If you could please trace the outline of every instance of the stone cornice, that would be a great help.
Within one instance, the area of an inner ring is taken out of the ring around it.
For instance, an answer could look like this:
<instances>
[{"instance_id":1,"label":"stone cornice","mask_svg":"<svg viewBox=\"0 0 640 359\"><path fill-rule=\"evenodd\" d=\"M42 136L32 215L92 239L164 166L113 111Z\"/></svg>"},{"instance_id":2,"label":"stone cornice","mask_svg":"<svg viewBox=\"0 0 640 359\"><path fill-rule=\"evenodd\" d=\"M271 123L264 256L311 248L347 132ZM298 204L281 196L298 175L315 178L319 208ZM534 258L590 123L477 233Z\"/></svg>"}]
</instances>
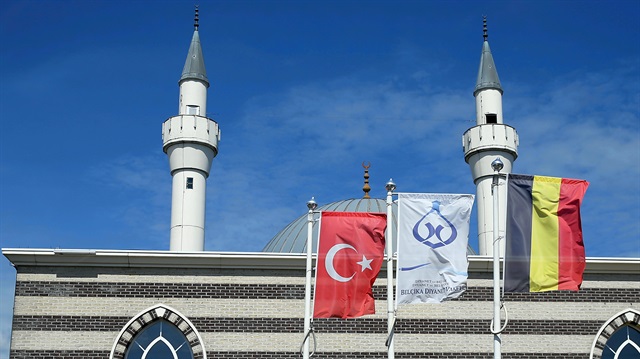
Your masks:
<instances>
[{"instance_id":1,"label":"stone cornice","mask_svg":"<svg viewBox=\"0 0 640 359\"><path fill-rule=\"evenodd\" d=\"M247 269L305 269L305 254L287 253L243 252L185 252L138 250L99 250L77 249L38 249L2 248L2 254L15 266L64 266L97 267L135 267L142 268L146 267L187 268L224 268ZM622 258L588 257L585 273L610 274L627 274L640 275L640 258ZM469 256L469 272L492 272L492 256Z\"/></svg>"}]
</instances>

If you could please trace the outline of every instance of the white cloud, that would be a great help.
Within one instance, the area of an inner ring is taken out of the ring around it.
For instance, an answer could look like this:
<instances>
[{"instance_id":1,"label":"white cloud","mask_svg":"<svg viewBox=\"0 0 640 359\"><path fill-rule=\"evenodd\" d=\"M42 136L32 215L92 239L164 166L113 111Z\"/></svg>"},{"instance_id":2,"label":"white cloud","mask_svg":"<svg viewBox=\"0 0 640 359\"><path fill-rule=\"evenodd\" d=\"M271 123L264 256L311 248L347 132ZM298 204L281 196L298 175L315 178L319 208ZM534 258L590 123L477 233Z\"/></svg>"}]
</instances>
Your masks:
<instances>
[{"instance_id":1,"label":"white cloud","mask_svg":"<svg viewBox=\"0 0 640 359\"><path fill-rule=\"evenodd\" d=\"M362 183L360 164L363 160L372 162L372 185L378 192L388 177L403 179L404 188L458 192L473 191L471 179L460 148L460 135L473 124L473 98L466 91L446 90L434 93L389 80L367 81L354 76L293 87L280 93L272 93L252 100L247 104L242 133L229 135L224 140L237 142L226 157L220 180L214 178L229 199L220 199L221 221L217 220L221 227L233 227L230 221L248 216L252 201L270 209L267 215L261 214L248 225L236 226L237 230L227 231L229 237L266 239L278 230L272 223L285 224L304 213L304 202L313 194L323 203L346 198L359 197ZM627 221L638 214L638 179L640 175L640 137L637 124L640 120L637 109L638 89L626 84L628 71L614 70L589 75L569 74L551 83L544 89L520 89L519 93L505 98L505 121L517 129L521 138L520 156L516 162L516 171L553 176L583 178L591 182L583 210L585 238L601 237L603 232L596 223L598 210L605 209L623 235L631 250L625 253L637 256L640 252L633 246L640 229ZM240 207L230 202L247 204Z\"/></svg>"},{"instance_id":2,"label":"white cloud","mask_svg":"<svg viewBox=\"0 0 640 359\"><path fill-rule=\"evenodd\" d=\"M221 154L215 159L209 183L207 249L260 250L270 238L291 221L306 212L305 202L314 195L321 204L337 200L362 196L363 174L362 161L372 162L371 175L372 196L382 197L385 181L398 174L406 189L444 188L455 182L467 183L466 189L473 189L461 151L460 136L469 125L465 113L473 110L473 98L456 92L431 94L415 86L409 91L406 85L391 81L373 82L352 77L297 86L280 93L272 93L249 101L242 119L242 132L226 133L221 144ZM397 170L409 161L408 170L413 173L403 174ZM452 161L457 164L455 170L448 167ZM437 174L436 168L447 172ZM461 180L460 171L466 176ZM439 163L444 158L446 165Z\"/></svg>"},{"instance_id":3,"label":"white cloud","mask_svg":"<svg viewBox=\"0 0 640 359\"><path fill-rule=\"evenodd\" d=\"M640 161L640 86L637 81L640 69L636 66L632 68L619 68L586 74L570 74L550 83L542 92L530 89L519 94L508 108L513 123L520 135L520 157L516 162L515 171L534 174L587 179L590 183L582 209L583 227L587 254L594 256L640 256Z\"/></svg>"},{"instance_id":4,"label":"white cloud","mask_svg":"<svg viewBox=\"0 0 640 359\"><path fill-rule=\"evenodd\" d=\"M117 249L157 249L168 248L168 240L171 198L171 178L165 156L161 152L157 154L137 156L127 155L105 162L93 167L89 171L89 178L96 183L98 187L121 200L110 205L110 210L105 212L106 222L111 224L112 236L125 236L130 239L125 242L128 247ZM122 242L115 242L115 245L122 245Z\"/></svg>"}]
</instances>

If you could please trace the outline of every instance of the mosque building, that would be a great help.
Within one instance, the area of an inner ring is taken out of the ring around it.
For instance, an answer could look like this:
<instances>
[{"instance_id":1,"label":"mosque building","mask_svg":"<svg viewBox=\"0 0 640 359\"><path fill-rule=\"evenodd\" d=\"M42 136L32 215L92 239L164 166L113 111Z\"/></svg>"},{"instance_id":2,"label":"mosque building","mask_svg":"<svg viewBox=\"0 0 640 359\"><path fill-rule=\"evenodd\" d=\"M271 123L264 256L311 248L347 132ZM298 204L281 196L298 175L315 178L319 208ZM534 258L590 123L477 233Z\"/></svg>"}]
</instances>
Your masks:
<instances>
[{"instance_id":1,"label":"mosque building","mask_svg":"<svg viewBox=\"0 0 640 359\"><path fill-rule=\"evenodd\" d=\"M191 359L301 358L304 310L307 213L302 214L266 243L262 252L233 253L204 251L205 203L206 183L220 138L218 123L206 116L208 80L203 57L196 10L195 28L180 81L179 113L165 121L162 127L163 149L169 159L172 182L172 206L169 250L97 250L4 248L2 252L17 270L10 358L98 358L121 359L161 358ZM502 111L502 89L489 44L485 25L480 66L475 91L476 125L463 134L463 152L477 187L479 254L468 248L469 272L468 289L460 298L440 304L407 305L398 310L394 341L395 358L493 358L491 326L492 310L493 224L504 229L504 218L493 219L491 200L492 161L499 157L504 164L503 173L509 173L517 157L518 135L514 128L505 124ZM502 357L515 359L544 358L640 358L640 263L639 259L588 258L582 288L579 292L505 293L509 321L502 335ZM353 319L314 319L313 358L387 358L387 323L386 278L381 274L375 282L376 314ZM368 172L365 165L364 197L324 204L316 210L374 212L386 212L386 200L369 197ZM397 225L397 210L394 206L389 223L393 232ZM317 244L317 225L313 225L315 251Z\"/></svg>"}]
</instances>

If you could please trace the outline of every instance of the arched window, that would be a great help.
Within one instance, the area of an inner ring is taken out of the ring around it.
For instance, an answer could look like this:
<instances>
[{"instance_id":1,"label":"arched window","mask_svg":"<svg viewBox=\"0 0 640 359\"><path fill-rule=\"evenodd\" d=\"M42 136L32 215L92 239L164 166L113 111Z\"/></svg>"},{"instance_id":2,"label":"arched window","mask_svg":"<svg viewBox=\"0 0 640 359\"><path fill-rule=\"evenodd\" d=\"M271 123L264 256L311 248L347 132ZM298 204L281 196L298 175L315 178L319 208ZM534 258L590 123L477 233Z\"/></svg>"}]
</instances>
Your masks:
<instances>
[{"instance_id":1,"label":"arched window","mask_svg":"<svg viewBox=\"0 0 640 359\"><path fill-rule=\"evenodd\" d=\"M129 344L124 355L124 359L137 359L156 358L179 359L193 359L193 353L186 337L177 327L163 319L160 319L144 327L132 340Z\"/></svg>"},{"instance_id":2,"label":"arched window","mask_svg":"<svg viewBox=\"0 0 640 359\"><path fill-rule=\"evenodd\" d=\"M599 331L594 341L591 352L590 359L633 359L640 358L640 312L633 309L628 309L615 315L604 324Z\"/></svg>"},{"instance_id":3,"label":"arched window","mask_svg":"<svg viewBox=\"0 0 640 359\"><path fill-rule=\"evenodd\" d=\"M154 358L169 359L206 359L206 353L200 336L190 320L174 309L164 305L160 304L143 311L134 317L125 325L116 338L111 352L110 359L150 359Z\"/></svg>"},{"instance_id":4,"label":"arched window","mask_svg":"<svg viewBox=\"0 0 640 359\"><path fill-rule=\"evenodd\" d=\"M614 332L614 333L607 341L602 353L602 359L633 359L640 358L640 331L630 325L625 325Z\"/></svg>"}]
</instances>

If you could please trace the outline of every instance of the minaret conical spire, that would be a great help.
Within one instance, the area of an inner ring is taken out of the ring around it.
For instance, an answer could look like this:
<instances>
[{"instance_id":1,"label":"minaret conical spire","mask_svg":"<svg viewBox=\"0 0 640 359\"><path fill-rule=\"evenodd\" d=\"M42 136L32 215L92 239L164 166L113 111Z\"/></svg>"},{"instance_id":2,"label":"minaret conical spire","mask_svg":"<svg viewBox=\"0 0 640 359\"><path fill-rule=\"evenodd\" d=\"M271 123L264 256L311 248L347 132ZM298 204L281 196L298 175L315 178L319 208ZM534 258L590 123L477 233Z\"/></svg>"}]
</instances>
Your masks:
<instances>
[{"instance_id":1,"label":"minaret conical spire","mask_svg":"<svg viewBox=\"0 0 640 359\"><path fill-rule=\"evenodd\" d=\"M205 83L206 87L209 87L209 82L207 77L201 45L198 31L199 25L199 19L198 8L196 5L194 23L194 31L188 53L182 73L181 77L179 82L189 79L201 80Z\"/></svg>"},{"instance_id":2,"label":"minaret conical spire","mask_svg":"<svg viewBox=\"0 0 640 359\"><path fill-rule=\"evenodd\" d=\"M484 38L482 51L478 75L476 85L474 92L474 97L480 91L484 89L493 89L503 92L498 75L494 60L489 46L488 39L487 21L486 16L483 19L483 38Z\"/></svg>"}]
</instances>

